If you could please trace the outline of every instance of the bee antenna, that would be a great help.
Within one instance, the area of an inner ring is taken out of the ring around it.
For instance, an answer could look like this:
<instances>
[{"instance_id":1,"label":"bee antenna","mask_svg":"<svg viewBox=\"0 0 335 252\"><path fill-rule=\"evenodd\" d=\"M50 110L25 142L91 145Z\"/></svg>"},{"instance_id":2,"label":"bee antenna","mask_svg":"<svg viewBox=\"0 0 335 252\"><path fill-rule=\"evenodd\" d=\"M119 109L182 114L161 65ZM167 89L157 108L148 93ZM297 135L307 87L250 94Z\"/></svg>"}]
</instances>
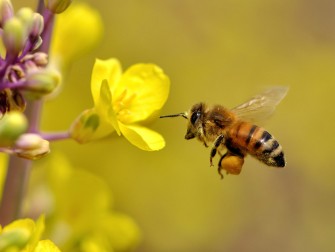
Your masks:
<instances>
[{"instance_id":1,"label":"bee antenna","mask_svg":"<svg viewBox=\"0 0 335 252\"><path fill-rule=\"evenodd\" d=\"M173 117L177 117L181 116L186 119L188 119L186 113L180 113L176 114L168 115L160 116L160 118Z\"/></svg>"}]
</instances>

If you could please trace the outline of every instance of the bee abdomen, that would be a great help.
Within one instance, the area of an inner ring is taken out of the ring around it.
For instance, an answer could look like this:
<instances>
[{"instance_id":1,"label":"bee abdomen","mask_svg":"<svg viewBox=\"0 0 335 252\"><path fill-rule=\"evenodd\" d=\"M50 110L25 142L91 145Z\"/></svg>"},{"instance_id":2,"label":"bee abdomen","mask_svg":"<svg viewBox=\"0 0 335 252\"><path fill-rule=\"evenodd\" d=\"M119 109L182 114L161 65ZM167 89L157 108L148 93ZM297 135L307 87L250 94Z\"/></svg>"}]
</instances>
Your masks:
<instances>
[{"instance_id":1,"label":"bee abdomen","mask_svg":"<svg viewBox=\"0 0 335 252\"><path fill-rule=\"evenodd\" d=\"M280 167L284 167L286 164L283 151L281 146L276 139L274 139L272 135L264 129L255 125L249 124L251 123L242 122L230 131L233 142L237 145L244 148L247 152L261 161L270 166Z\"/></svg>"},{"instance_id":2,"label":"bee abdomen","mask_svg":"<svg viewBox=\"0 0 335 252\"><path fill-rule=\"evenodd\" d=\"M272 135L268 132L262 128L258 128L260 129L261 136L256 138L256 141L254 145L249 147L255 149L250 151L252 154L254 151L254 156L255 156L260 160L266 164L270 166L280 167L284 167L286 164L283 151L281 146L276 139L274 139Z\"/></svg>"}]
</instances>

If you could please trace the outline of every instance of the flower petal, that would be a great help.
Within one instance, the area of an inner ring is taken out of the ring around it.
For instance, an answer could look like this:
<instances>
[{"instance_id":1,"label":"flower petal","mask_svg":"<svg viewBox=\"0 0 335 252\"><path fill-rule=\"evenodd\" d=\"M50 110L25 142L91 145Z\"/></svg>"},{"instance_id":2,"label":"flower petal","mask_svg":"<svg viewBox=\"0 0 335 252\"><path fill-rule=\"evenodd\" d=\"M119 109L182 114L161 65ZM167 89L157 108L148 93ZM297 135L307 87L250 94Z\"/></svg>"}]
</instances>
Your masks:
<instances>
[{"instance_id":1,"label":"flower petal","mask_svg":"<svg viewBox=\"0 0 335 252\"><path fill-rule=\"evenodd\" d=\"M2 232L0 236L0 247L1 251L10 251L4 249L12 248L13 251L19 251L15 249L24 248L26 249L20 251L31 251L33 250L38 242L44 230L44 217L43 215L35 222L31 219L22 219L16 220L4 227Z\"/></svg>"},{"instance_id":2,"label":"flower petal","mask_svg":"<svg viewBox=\"0 0 335 252\"><path fill-rule=\"evenodd\" d=\"M110 91L110 87L105 79L102 83L100 91L100 99L98 104L96 108L97 111L104 120L113 126L113 127L116 131L118 135L121 135L120 128L119 130L118 120L112 104L112 95Z\"/></svg>"},{"instance_id":3,"label":"flower petal","mask_svg":"<svg viewBox=\"0 0 335 252\"><path fill-rule=\"evenodd\" d=\"M49 240L43 240L39 241L35 249L34 248L34 252L61 252L53 242Z\"/></svg>"},{"instance_id":4,"label":"flower petal","mask_svg":"<svg viewBox=\"0 0 335 252\"><path fill-rule=\"evenodd\" d=\"M137 147L143 150L150 151L159 150L165 147L165 141L163 137L158 133L145 127L143 127L136 125L125 125L121 123L119 123L120 129L125 138L131 143Z\"/></svg>"},{"instance_id":5,"label":"flower petal","mask_svg":"<svg viewBox=\"0 0 335 252\"><path fill-rule=\"evenodd\" d=\"M137 64L130 67L122 76L119 83L113 92L113 97L119 97L126 91L128 95L133 97L131 101L127 106L127 110L129 111L126 116L119 118L123 123L128 124L144 120L148 118L154 112L161 109L168 97L170 85L170 81L161 68L153 64Z\"/></svg>"},{"instance_id":6,"label":"flower petal","mask_svg":"<svg viewBox=\"0 0 335 252\"><path fill-rule=\"evenodd\" d=\"M96 111L102 119L111 124L118 134L121 135L116 115L113 109L112 96L112 91L117 85L121 76L121 65L117 59L112 58L108 60L101 60L97 59L93 68L91 83L91 89Z\"/></svg>"},{"instance_id":7,"label":"flower petal","mask_svg":"<svg viewBox=\"0 0 335 252\"><path fill-rule=\"evenodd\" d=\"M99 103L101 92L101 86L104 80L107 80L109 86L111 90L113 90L121 77L122 71L120 63L117 59L113 58L106 60L104 60L96 59L93 69L91 79L91 90L95 106Z\"/></svg>"}]
</instances>

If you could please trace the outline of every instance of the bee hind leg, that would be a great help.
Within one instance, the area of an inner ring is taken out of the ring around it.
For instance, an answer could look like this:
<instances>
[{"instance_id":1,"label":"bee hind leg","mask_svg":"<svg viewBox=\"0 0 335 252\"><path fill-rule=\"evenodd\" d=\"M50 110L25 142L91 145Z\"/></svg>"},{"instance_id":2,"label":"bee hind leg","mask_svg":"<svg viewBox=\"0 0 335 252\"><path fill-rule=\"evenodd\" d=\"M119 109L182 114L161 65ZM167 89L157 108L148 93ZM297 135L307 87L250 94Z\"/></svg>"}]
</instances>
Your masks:
<instances>
[{"instance_id":1,"label":"bee hind leg","mask_svg":"<svg viewBox=\"0 0 335 252\"><path fill-rule=\"evenodd\" d=\"M224 177L223 173L222 175L222 170L223 170L225 169L221 166L221 162L227 155L227 153L226 153L220 158L220 162L219 160L217 171L218 169L218 173L220 176L222 180Z\"/></svg>"},{"instance_id":2,"label":"bee hind leg","mask_svg":"<svg viewBox=\"0 0 335 252\"><path fill-rule=\"evenodd\" d=\"M228 152L222 156L218 164L218 172L222 179L223 177L223 176L221 172L223 170L225 170L227 174L232 174L236 175L240 174L242 167L244 163L244 156L233 154L235 153Z\"/></svg>"},{"instance_id":3,"label":"bee hind leg","mask_svg":"<svg viewBox=\"0 0 335 252\"><path fill-rule=\"evenodd\" d=\"M213 146L210 153L210 166L213 166L213 162L212 161L215 156L217 152L217 148L222 144L224 140L224 136L223 135L219 135L214 142Z\"/></svg>"}]
</instances>

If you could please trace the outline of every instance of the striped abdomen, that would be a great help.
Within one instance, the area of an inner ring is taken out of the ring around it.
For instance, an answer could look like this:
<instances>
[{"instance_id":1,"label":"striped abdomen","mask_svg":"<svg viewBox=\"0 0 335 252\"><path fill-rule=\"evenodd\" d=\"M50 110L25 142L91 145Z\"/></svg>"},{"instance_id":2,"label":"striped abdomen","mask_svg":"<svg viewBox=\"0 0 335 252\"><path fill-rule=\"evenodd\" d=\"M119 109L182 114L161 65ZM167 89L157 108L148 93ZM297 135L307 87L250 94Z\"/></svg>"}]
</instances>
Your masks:
<instances>
[{"instance_id":1,"label":"striped abdomen","mask_svg":"<svg viewBox=\"0 0 335 252\"><path fill-rule=\"evenodd\" d=\"M259 160L270 166L280 167L284 167L286 163L285 160L281 145L273 138L271 134L264 129L255 125L251 124L247 122L238 122L228 131L228 135L226 141L226 147L234 152L234 149L238 149L243 152L241 153L246 152L257 158Z\"/></svg>"}]
</instances>

